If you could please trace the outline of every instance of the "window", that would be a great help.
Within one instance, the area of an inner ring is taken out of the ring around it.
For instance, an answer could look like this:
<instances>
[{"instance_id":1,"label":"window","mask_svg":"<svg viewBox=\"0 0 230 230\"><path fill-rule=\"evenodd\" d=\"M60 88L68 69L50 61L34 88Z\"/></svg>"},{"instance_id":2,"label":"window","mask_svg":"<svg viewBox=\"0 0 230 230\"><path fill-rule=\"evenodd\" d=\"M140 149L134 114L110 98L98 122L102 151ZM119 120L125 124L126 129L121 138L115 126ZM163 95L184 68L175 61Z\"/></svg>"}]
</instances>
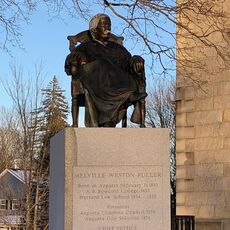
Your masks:
<instances>
[{"instance_id":1,"label":"window","mask_svg":"<svg viewBox=\"0 0 230 230\"><path fill-rule=\"evenodd\" d=\"M14 210L18 210L20 208L20 204L19 200L15 199L14 199L12 200L11 201L11 209Z\"/></svg>"},{"instance_id":2,"label":"window","mask_svg":"<svg viewBox=\"0 0 230 230\"><path fill-rule=\"evenodd\" d=\"M2 199L0 199L0 210L6 210L8 207L8 200Z\"/></svg>"}]
</instances>

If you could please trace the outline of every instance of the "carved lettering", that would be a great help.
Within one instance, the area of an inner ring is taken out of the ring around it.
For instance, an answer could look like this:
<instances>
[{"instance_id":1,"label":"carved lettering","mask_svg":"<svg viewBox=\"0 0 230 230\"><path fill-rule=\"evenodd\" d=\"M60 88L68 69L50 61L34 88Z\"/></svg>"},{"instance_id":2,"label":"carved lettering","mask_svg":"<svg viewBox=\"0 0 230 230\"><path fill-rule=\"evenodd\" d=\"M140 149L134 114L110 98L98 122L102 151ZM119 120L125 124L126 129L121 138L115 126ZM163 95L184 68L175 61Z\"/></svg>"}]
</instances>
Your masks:
<instances>
[{"instance_id":1,"label":"carved lettering","mask_svg":"<svg viewBox=\"0 0 230 230\"><path fill-rule=\"evenodd\" d=\"M161 215L160 207L159 205L162 201L162 171L160 166L149 166L145 167L136 167L134 170L133 167L94 167L96 168L90 167L78 167L74 176L76 183L74 189L76 198L76 204L78 205L77 214L73 215L77 217L76 223L80 223L87 226L92 224L92 229L90 226L89 230L141 230L143 226L150 226L146 229L152 229L152 223L159 219ZM80 211L78 210L80 206Z\"/></svg>"}]
</instances>

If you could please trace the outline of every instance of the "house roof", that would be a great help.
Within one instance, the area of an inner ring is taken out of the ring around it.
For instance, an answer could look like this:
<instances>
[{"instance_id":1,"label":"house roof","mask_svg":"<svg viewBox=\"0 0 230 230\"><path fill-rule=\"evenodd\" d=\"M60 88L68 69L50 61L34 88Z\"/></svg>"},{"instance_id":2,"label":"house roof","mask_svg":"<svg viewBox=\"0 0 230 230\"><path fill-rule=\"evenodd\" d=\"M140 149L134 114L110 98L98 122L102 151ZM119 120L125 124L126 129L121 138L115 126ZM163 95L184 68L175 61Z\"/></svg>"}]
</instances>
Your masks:
<instances>
[{"instance_id":1,"label":"house roof","mask_svg":"<svg viewBox=\"0 0 230 230\"><path fill-rule=\"evenodd\" d=\"M2 176L3 177L6 173L10 173L11 174L19 180L24 183L25 183L25 172L24 170L14 169L5 169L0 175L0 180Z\"/></svg>"},{"instance_id":2,"label":"house roof","mask_svg":"<svg viewBox=\"0 0 230 230\"><path fill-rule=\"evenodd\" d=\"M21 223L22 217L21 215L3 215L5 216L1 216L0 219L0 223L17 224Z\"/></svg>"}]
</instances>

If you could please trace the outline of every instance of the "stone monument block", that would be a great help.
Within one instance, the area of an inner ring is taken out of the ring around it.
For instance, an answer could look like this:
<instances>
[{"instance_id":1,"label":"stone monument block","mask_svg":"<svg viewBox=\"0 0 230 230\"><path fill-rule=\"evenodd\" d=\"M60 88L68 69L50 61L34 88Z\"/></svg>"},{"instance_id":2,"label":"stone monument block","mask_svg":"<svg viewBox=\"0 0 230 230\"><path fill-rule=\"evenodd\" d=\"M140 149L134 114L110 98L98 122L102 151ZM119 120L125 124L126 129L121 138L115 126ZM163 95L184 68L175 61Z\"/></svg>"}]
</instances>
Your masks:
<instances>
[{"instance_id":1,"label":"stone monument block","mask_svg":"<svg viewBox=\"0 0 230 230\"><path fill-rule=\"evenodd\" d=\"M59 133L51 140L50 191L50 230L160 230L166 230L170 229L170 202L169 157L168 130L164 129L125 129L103 128L67 128Z\"/></svg>"}]
</instances>

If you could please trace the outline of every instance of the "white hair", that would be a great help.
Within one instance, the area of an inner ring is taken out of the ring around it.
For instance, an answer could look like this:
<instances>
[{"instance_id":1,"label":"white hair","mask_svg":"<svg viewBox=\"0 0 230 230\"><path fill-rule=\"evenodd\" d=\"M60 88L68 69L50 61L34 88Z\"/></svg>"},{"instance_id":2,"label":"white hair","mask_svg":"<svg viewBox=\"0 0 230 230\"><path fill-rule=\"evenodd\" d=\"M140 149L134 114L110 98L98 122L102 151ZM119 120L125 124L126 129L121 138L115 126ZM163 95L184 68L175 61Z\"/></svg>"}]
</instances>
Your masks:
<instances>
[{"instance_id":1,"label":"white hair","mask_svg":"<svg viewBox=\"0 0 230 230\"><path fill-rule=\"evenodd\" d=\"M109 19L109 16L105 14L99 13L100 14L96 14L90 21L89 24L89 28L90 32L91 32L97 28L99 22L102 17L108 17Z\"/></svg>"}]
</instances>

